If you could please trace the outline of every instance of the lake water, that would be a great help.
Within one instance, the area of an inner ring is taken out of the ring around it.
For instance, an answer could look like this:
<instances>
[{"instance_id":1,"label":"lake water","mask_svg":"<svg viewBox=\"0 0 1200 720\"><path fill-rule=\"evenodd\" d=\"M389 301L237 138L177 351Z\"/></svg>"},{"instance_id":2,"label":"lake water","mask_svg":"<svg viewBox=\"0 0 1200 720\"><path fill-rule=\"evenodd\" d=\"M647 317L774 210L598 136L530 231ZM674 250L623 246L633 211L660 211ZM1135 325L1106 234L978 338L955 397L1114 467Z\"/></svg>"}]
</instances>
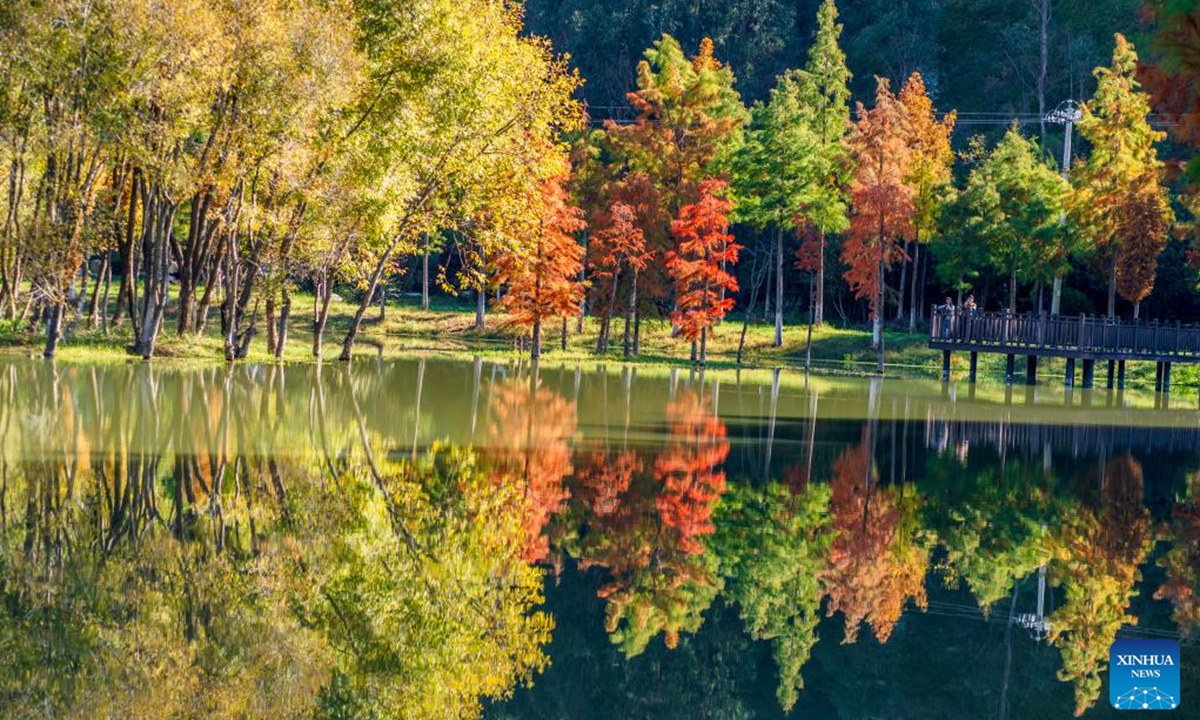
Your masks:
<instances>
[{"instance_id":1,"label":"lake water","mask_svg":"<svg viewBox=\"0 0 1200 720\"><path fill-rule=\"evenodd\" d=\"M1200 649L1200 418L1193 398L966 385L914 380L807 379L795 372L704 373L656 368L526 366L429 358L318 366L167 367L142 363L89 365L0 360L0 717L785 718L1041 718L1110 716L1106 664L1114 638L1169 638L1181 641L1185 696L1177 716L1200 718Z\"/></svg>"}]
</instances>

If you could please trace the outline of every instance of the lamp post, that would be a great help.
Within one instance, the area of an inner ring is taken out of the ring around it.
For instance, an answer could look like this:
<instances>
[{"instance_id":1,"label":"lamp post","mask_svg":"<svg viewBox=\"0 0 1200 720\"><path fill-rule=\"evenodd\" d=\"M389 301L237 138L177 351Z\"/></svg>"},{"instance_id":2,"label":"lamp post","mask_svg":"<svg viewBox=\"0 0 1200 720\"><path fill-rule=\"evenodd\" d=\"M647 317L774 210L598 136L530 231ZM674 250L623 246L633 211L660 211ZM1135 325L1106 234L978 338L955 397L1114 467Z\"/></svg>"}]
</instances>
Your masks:
<instances>
[{"instance_id":1,"label":"lamp post","mask_svg":"<svg viewBox=\"0 0 1200 720\"><path fill-rule=\"evenodd\" d=\"M1073 126L1080 118L1082 114L1079 104L1075 101L1068 99L1061 103L1045 117L1045 121L1056 124L1061 124L1065 126L1065 133L1061 171L1063 178L1069 181L1069 174L1071 157ZM1062 285L1062 272L1057 269L1053 281L1053 288L1051 308L1051 315L1059 315ZM1060 218L1060 222L1065 222L1065 218Z\"/></svg>"}]
</instances>

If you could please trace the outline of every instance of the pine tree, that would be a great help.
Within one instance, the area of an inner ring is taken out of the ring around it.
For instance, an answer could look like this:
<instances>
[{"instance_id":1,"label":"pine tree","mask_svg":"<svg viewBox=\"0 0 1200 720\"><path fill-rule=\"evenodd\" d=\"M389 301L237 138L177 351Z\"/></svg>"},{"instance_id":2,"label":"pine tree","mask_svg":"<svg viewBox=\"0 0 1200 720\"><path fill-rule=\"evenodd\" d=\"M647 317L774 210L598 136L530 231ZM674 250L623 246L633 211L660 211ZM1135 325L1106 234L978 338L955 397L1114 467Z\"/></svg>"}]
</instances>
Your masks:
<instances>
[{"instance_id":1,"label":"pine tree","mask_svg":"<svg viewBox=\"0 0 1200 720\"><path fill-rule=\"evenodd\" d=\"M1110 67L1096 68L1097 89L1092 99L1084 104L1078 126L1082 135L1092 146L1092 156L1077 166L1073 207L1073 214L1090 242L1097 259L1108 275L1107 315L1114 316L1119 274L1128 277L1145 276L1166 244L1166 233L1147 229L1164 227L1174 220L1159 177L1164 164L1158 159L1155 143L1165 138L1165 133L1154 130L1149 123L1150 104L1137 79L1138 57L1132 44L1118 33ZM1138 302L1149 291L1145 282L1131 282L1129 288Z\"/></svg>"},{"instance_id":2,"label":"pine tree","mask_svg":"<svg viewBox=\"0 0 1200 720\"><path fill-rule=\"evenodd\" d=\"M984 162L972 171L959 201L964 213L958 220L969 230L971 239L985 247L993 265L1006 272L1009 278L1009 312L1015 312L1018 282L1033 281L1041 285L1053 277L1057 260L1066 256L1067 233L1060 220L1068 190L1066 181L1043 162L1036 142L1025 139L1015 127L1010 129Z\"/></svg>"},{"instance_id":3,"label":"pine tree","mask_svg":"<svg viewBox=\"0 0 1200 720\"><path fill-rule=\"evenodd\" d=\"M817 259L815 288L810 323L817 325L823 324L824 313L826 234L841 232L847 228L847 206L846 187L850 166L843 141L850 123L849 86L852 76L846 64L845 54L839 44L843 26L837 23L838 13L834 0L825 0L817 12L817 28L804 70L802 87L805 105L810 109L812 128L818 139L820 152L814 155L814 173L818 181L803 215L804 220L816 229L815 248L804 251Z\"/></svg>"},{"instance_id":4,"label":"pine tree","mask_svg":"<svg viewBox=\"0 0 1200 720\"><path fill-rule=\"evenodd\" d=\"M819 161L821 147L819 138L813 132L813 118L802 92L802 72L791 71L779 77L768 104L756 106L753 112L753 122L744 144L734 156L731 173L736 201L735 219L761 230L768 230L774 235L775 321L774 347L782 346L784 284L783 261L784 238L803 209L813 203L824 169Z\"/></svg>"}]
</instances>

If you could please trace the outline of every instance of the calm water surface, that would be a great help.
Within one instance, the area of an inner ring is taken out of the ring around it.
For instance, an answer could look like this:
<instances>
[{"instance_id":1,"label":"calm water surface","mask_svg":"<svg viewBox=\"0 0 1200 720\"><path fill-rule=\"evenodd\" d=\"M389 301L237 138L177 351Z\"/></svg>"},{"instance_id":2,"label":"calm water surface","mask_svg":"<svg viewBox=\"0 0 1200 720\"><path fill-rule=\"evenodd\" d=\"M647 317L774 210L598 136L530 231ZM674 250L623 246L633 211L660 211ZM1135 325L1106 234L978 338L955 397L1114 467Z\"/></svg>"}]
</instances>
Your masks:
<instances>
[{"instance_id":1,"label":"calm water surface","mask_svg":"<svg viewBox=\"0 0 1200 720\"><path fill-rule=\"evenodd\" d=\"M0 717L654 718L1003 718L1108 717L1106 656L1114 637L1181 639L1185 700L1176 716L1200 716L1200 507L1200 416L1191 397L1164 406L1149 396L901 381L810 379L794 373L693 373L685 370L557 367L425 359L336 365L186 369L137 364L70 365L0 360Z\"/></svg>"}]
</instances>

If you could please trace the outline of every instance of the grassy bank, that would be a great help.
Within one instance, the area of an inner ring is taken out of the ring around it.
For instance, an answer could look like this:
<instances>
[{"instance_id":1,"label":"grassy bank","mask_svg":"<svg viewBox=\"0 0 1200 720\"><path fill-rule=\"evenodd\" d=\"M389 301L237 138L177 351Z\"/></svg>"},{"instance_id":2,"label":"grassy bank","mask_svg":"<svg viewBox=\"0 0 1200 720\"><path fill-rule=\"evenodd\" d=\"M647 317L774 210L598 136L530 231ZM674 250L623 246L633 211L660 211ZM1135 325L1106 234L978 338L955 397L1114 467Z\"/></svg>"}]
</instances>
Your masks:
<instances>
[{"instance_id":1,"label":"grassy bank","mask_svg":"<svg viewBox=\"0 0 1200 720\"><path fill-rule=\"evenodd\" d=\"M485 329L475 329L473 307L440 298L428 311L420 309L412 298L388 306L381 318L378 306L367 312L355 354L398 356L416 354L482 355L497 358L515 358L522 355L515 347L520 331L502 313L489 313ZM869 374L875 370L875 353L870 346L870 333L862 329L843 329L827 325L814 330L812 346L813 369L823 373ZM69 330L59 348L58 359L69 362L108 362L129 360L133 337L128 321L105 332L88 328L82 320ZM765 322L749 326L742 361L750 367L803 367L808 329L792 317L785 328L783 347L772 347L773 327ZM580 334L575 321L569 322L567 349L560 349L560 327L545 329L544 360L555 362L625 362L621 349L622 322L615 323L608 354L595 354L598 321L587 317ZM202 335L177 336L174 316L168 316L155 353L157 358L174 362L223 363L218 316L213 312ZM890 330L885 333L886 374L937 378L940 374L940 354L927 348L926 334ZM670 323L660 320L647 320L642 325L640 354L633 362L640 364L689 365L689 344L671 335ZM284 361L312 362L312 296L295 296ZM735 315L717 328L708 345L708 367L735 368L742 323ZM0 341L8 353L40 356L45 335L11 324L0 324ZM336 357L356 306L335 300L322 350L326 359ZM1003 381L1004 356L980 355L979 381L990 384ZM1153 363L1135 363L1129 365L1127 381L1131 387L1153 388ZM1193 365L1173 368L1173 387L1177 393L1196 386L1198 372ZM260 317L248 361L269 362L266 350L265 321ZM1062 383L1064 368L1062 360L1041 361L1038 378L1044 383ZM956 379L966 376L968 359L965 353L954 356L953 369ZM1104 363L1097 363L1096 386L1103 387ZM1023 373L1025 363L1019 359L1017 373Z\"/></svg>"}]
</instances>

